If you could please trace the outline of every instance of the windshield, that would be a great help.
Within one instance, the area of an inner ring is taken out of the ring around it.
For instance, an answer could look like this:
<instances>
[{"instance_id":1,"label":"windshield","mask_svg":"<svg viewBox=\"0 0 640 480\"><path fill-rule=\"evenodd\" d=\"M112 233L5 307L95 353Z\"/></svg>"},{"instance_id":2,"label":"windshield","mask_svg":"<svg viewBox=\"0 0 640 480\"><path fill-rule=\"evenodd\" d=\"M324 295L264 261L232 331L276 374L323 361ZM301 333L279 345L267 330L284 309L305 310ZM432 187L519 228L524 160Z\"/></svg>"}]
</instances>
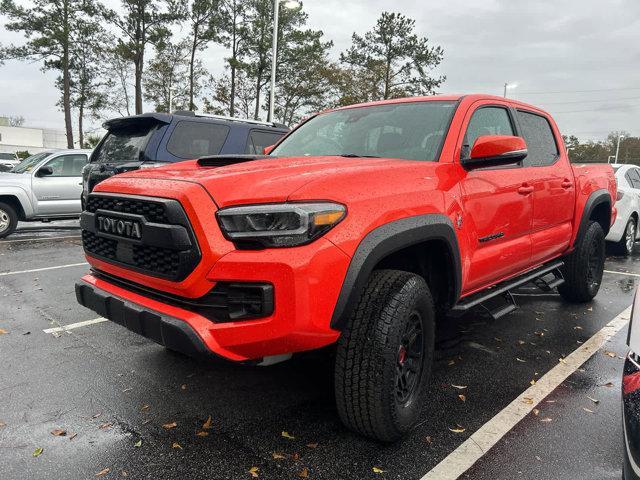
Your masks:
<instances>
[{"instance_id":1,"label":"windshield","mask_svg":"<svg viewBox=\"0 0 640 480\"><path fill-rule=\"evenodd\" d=\"M377 157L429 161L436 161L457 102L445 101L421 101L352 108L330 112L316 116L295 130L276 147L272 154L279 157L333 155L353 157Z\"/></svg>"},{"instance_id":2,"label":"windshield","mask_svg":"<svg viewBox=\"0 0 640 480\"><path fill-rule=\"evenodd\" d=\"M103 163L123 163L142 160L141 154L146 146L148 139L156 126L145 123L141 125L133 125L109 130L104 140L92 157L92 162Z\"/></svg>"},{"instance_id":3,"label":"windshield","mask_svg":"<svg viewBox=\"0 0 640 480\"><path fill-rule=\"evenodd\" d=\"M10 171L16 173L21 173L30 172L36 164L43 160L51 154L50 152L40 152L42 153L35 154L23 160Z\"/></svg>"}]
</instances>

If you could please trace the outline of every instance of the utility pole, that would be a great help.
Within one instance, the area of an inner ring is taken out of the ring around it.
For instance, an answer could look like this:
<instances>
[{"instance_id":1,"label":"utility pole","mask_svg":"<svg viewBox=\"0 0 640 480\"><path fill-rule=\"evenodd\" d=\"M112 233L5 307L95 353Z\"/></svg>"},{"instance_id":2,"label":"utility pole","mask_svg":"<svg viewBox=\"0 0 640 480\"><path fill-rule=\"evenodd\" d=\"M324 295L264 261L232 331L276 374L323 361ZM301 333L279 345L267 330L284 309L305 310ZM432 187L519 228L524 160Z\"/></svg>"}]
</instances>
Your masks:
<instances>
[{"instance_id":1,"label":"utility pole","mask_svg":"<svg viewBox=\"0 0 640 480\"><path fill-rule=\"evenodd\" d=\"M618 160L620 145L621 141L624 137L624 135L619 135L617 140L617 144L615 158L615 164L618 164Z\"/></svg>"}]
</instances>

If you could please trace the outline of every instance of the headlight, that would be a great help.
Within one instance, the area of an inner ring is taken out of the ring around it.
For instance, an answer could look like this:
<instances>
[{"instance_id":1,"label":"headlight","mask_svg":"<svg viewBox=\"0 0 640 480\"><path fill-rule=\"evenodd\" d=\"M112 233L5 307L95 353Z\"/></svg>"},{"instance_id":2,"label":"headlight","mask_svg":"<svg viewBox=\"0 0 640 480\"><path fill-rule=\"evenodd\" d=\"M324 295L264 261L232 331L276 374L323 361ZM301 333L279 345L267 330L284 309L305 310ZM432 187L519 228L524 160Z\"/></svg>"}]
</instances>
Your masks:
<instances>
[{"instance_id":1,"label":"headlight","mask_svg":"<svg viewBox=\"0 0 640 480\"><path fill-rule=\"evenodd\" d=\"M342 220L346 214L346 208L340 204L325 202L315 202L313 203L299 203L269 204L248 206L230 207L219 210L216 215L222 231L226 238L237 243L262 247L288 247L301 245L309 243L324 234Z\"/></svg>"}]
</instances>

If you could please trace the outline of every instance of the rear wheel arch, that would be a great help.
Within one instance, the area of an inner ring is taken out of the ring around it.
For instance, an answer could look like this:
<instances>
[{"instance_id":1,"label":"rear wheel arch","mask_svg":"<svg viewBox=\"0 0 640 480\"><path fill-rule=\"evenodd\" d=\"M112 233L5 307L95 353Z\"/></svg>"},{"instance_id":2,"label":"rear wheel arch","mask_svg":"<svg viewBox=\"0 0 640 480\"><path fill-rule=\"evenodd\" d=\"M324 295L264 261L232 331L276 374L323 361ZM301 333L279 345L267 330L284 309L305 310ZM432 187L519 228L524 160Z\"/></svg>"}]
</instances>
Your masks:
<instances>
[{"instance_id":1,"label":"rear wheel arch","mask_svg":"<svg viewBox=\"0 0 640 480\"><path fill-rule=\"evenodd\" d=\"M583 210L577 236L574 241L574 247L585 234L590 222L594 221L600 224L606 236L611 228L611 214L612 208L611 197L609 191L605 189L600 189L591 193L587 201Z\"/></svg>"},{"instance_id":2,"label":"rear wheel arch","mask_svg":"<svg viewBox=\"0 0 640 480\"><path fill-rule=\"evenodd\" d=\"M373 271L383 269L394 269L416 273L424 278L433 294L438 309L443 309L454 304L459 298L462 280L460 253L457 238L453 224L447 216L440 214L426 214L406 218L387 223L371 231L359 244L347 270L331 321L331 328L341 330L351 314Z\"/></svg>"}]
</instances>

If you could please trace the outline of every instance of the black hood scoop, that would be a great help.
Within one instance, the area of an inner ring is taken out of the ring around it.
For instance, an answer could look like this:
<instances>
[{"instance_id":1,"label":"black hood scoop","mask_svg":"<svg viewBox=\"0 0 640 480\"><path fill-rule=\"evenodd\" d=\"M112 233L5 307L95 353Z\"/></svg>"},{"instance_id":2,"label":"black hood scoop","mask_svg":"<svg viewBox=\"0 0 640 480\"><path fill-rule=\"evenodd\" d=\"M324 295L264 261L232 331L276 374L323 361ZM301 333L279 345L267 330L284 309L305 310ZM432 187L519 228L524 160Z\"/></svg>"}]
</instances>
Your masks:
<instances>
[{"instance_id":1,"label":"black hood scoop","mask_svg":"<svg viewBox=\"0 0 640 480\"><path fill-rule=\"evenodd\" d=\"M275 157L264 155L218 155L202 157L198 159L198 165L205 167L220 167L262 159L273 158Z\"/></svg>"}]
</instances>

